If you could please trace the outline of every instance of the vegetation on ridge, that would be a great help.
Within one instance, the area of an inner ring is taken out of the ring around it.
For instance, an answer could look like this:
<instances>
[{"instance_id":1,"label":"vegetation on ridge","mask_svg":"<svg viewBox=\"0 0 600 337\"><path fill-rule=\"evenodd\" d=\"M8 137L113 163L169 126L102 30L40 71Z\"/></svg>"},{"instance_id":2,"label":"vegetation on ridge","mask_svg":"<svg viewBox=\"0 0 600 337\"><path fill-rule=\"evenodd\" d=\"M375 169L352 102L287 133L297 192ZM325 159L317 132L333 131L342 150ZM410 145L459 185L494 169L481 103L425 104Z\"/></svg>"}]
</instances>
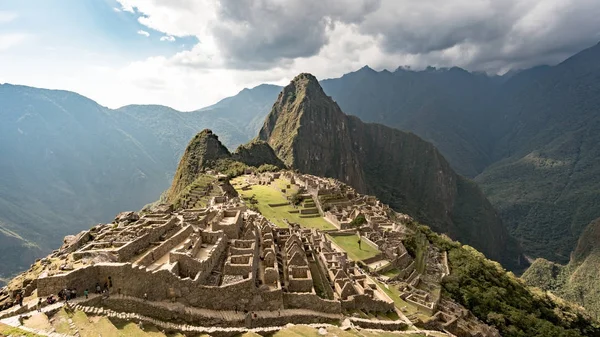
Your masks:
<instances>
[{"instance_id":1,"label":"vegetation on ridge","mask_svg":"<svg viewBox=\"0 0 600 337\"><path fill-rule=\"evenodd\" d=\"M600 335L600 326L589 317L584 315L578 308L554 298L546 293L534 291L512 273L505 270L498 263L489 260L482 254L470 246L460 244L432 231L426 226L415 224L414 229L426 236L429 242L448 252L448 258L451 274L443 279L443 296L447 296L466 307L478 318L488 324L495 326L504 337L528 337L537 336L541 337L596 336Z\"/></svg>"},{"instance_id":2,"label":"vegetation on ridge","mask_svg":"<svg viewBox=\"0 0 600 337\"><path fill-rule=\"evenodd\" d=\"M598 320L600 316L600 287L598 267L600 266L600 247L598 243L600 239L600 219L597 219L588 226L582 234L577 247L573 253L570 262L566 265L561 265L541 258L536 260L521 277L528 285L537 287L545 291L549 291L565 299L582 306Z\"/></svg>"}]
</instances>

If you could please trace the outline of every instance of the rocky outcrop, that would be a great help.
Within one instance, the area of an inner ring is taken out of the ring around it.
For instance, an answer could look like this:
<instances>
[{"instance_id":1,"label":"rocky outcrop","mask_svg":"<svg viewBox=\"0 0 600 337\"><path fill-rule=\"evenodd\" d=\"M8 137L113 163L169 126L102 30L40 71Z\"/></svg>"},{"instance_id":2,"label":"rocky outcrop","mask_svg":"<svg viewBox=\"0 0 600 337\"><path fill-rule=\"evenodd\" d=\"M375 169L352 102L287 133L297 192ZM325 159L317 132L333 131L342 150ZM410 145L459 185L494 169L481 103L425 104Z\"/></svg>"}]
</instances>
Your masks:
<instances>
[{"instance_id":1,"label":"rocky outcrop","mask_svg":"<svg viewBox=\"0 0 600 337\"><path fill-rule=\"evenodd\" d=\"M520 269L523 262L520 247L510 236L492 206L475 184L454 172L448 163L433 145L412 134L377 124L367 124L355 117L345 115L334 101L324 93L315 77L309 74L299 74L279 95L259 134L259 139L266 141L285 164L304 173L335 178L347 183L363 193L376 195L384 202L441 232L472 246L511 269Z\"/></svg>"},{"instance_id":2,"label":"rocky outcrop","mask_svg":"<svg viewBox=\"0 0 600 337\"><path fill-rule=\"evenodd\" d=\"M272 165L283 169L286 165L279 159L269 144L261 140L254 140L249 143L239 146L233 154L233 159L249 166L258 167L265 164Z\"/></svg>"},{"instance_id":3,"label":"rocky outcrop","mask_svg":"<svg viewBox=\"0 0 600 337\"><path fill-rule=\"evenodd\" d=\"M229 159L231 155L226 147L219 141L217 136L210 129L205 129L196 135L189 143L180 161L171 186L167 194L169 199L173 198L178 195L199 176L198 175L208 168L212 167L219 159Z\"/></svg>"},{"instance_id":4,"label":"rocky outcrop","mask_svg":"<svg viewBox=\"0 0 600 337\"><path fill-rule=\"evenodd\" d=\"M171 186L166 195L167 202L174 203L182 193L193 183L203 185L207 182L197 181L197 179L202 180L202 174L208 170L214 170L221 173L228 174L228 172L243 172L244 168L249 166L258 168L259 166L267 164L280 168L284 168L285 164L279 159L268 143L260 140L255 140L245 145L241 145L233 154L219 141L218 136L214 134L211 130L205 129L199 133L191 140L182 157L176 172Z\"/></svg>"}]
</instances>

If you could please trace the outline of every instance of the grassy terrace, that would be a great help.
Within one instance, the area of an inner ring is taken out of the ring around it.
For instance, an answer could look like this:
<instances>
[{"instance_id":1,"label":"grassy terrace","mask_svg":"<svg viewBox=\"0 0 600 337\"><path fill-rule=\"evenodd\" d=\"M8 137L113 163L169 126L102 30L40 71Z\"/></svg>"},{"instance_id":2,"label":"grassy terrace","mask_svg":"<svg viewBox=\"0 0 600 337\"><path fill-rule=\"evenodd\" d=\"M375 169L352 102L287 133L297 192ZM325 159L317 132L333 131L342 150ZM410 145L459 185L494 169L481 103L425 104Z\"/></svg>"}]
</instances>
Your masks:
<instances>
[{"instance_id":1,"label":"grassy terrace","mask_svg":"<svg viewBox=\"0 0 600 337\"><path fill-rule=\"evenodd\" d=\"M350 235L348 236L329 236L330 239L341 248L347 252L349 257L353 260L358 261L367 259L375 256L381 252L375 247L371 245L364 240L362 240L361 247L359 248L357 235Z\"/></svg>"},{"instance_id":2,"label":"grassy terrace","mask_svg":"<svg viewBox=\"0 0 600 337\"><path fill-rule=\"evenodd\" d=\"M282 179L277 179L270 185L253 185L249 190L245 191L241 189L245 182L245 177L238 177L230 182L236 190L245 200L249 200L253 195L258 202L256 206L260 213L276 225L280 227L287 228L287 224L282 220L286 219L291 222L299 223L301 225L308 228L315 228L323 230L335 229L335 227L328 222L322 217L306 218L302 218L299 213L289 213L297 209L290 205L272 207L268 204L279 204L288 202L287 197L297 192L297 189L292 188L284 193L280 190L286 187L289 181Z\"/></svg>"},{"instance_id":3,"label":"grassy terrace","mask_svg":"<svg viewBox=\"0 0 600 337\"><path fill-rule=\"evenodd\" d=\"M419 311L417 307L405 301L400 298L400 292L398 289L391 285L388 287L384 284L372 278L371 278L394 302L396 307L406 315L414 315L420 319L424 320L430 317L430 316L420 311Z\"/></svg>"}]
</instances>

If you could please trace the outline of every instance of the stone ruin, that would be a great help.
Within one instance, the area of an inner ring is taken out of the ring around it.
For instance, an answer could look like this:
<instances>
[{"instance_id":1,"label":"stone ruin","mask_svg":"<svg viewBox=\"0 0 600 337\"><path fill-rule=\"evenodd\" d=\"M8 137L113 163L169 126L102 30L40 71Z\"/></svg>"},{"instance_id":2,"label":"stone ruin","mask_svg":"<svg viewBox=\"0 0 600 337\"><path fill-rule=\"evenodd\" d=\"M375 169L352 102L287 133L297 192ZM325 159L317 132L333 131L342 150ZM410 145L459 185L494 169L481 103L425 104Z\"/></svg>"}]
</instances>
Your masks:
<instances>
[{"instance_id":1,"label":"stone ruin","mask_svg":"<svg viewBox=\"0 0 600 337\"><path fill-rule=\"evenodd\" d=\"M99 225L68 239L63 247L52 256L71 260L70 267L44 271L30 287L41 297L57 293L64 288L95 289L96 285L110 283L111 298L91 303L111 310L135 312L159 319L177 319L208 326L228 326L247 323L247 317L241 322L206 316L206 312L242 312L269 311L284 312L282 317L254 324L273 325L295 321L305 323L331 321L331 315L344 315L355 310L383 314L395 312L404 317L392 300L374 280L397 287L402 299L431 317L424 321L412 315L405 316L414 324L451 332L458 336L494 336L494 330L477 320L465 309L440 297L439 288L442 278L449 274L446 255L433 247L428 247L423 261L416 261L407 251L402 242L411 231L404 225L411 220L408 216L396 213L373 197L361 195L346 185L333 180L286 171L280 175L312 197L311 205L338 229L328 233L291 224L288 228L280 228L250 209L238 198L227 193L226 181L188 192L182 210L165 205L154 206L145 214L130 212L119 213L112 224ZM347 253L330 241L328 235L355 235L356 231L361 232L361 238L381 251L377 256L359 262L349 259ZM280 177L279 173L250 174L247 180L252 184L269 184ZM160 309L163 303L174 303L192 309L175 314ZM367 221L357 227L351 224L360 215ZM398 270L397 275L388 278L382 275L389 270ZM296 316L299 308L311 315ZM418 265L425 266L419 273Z\"/></svg>"}]
</instances>

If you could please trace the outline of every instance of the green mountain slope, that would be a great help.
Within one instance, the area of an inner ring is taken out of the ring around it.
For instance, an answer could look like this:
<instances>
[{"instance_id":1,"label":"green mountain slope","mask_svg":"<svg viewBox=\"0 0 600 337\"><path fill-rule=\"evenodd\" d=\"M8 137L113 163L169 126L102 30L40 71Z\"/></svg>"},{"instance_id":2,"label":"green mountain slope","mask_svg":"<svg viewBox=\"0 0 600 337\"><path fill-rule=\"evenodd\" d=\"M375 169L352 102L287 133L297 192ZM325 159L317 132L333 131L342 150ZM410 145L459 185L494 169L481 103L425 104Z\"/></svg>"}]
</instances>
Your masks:
<instances>
[{"instance_id":1,"label":"green mountain slope","mask_svg":"<svg viewBox=\"0 0 600 337\"><path fill-rule=\"evenodd\" d=\"M600 286L598 269L600 265L600 223L599 218L588 225L582 234L568 264L562 265L543 259L537 259L522 276L528 285L550 291L568 300L583 306L598 319L600 318Z\"/></svg>"},{"instance_id":2,"label":"green mountain slope","mask_svg":"<svg viewBox=\"0 0 600 337\"><path fill-rule=\"evenodd\" d=\"M245 145L240 145L232 154L221 142L218 136L209 129L205 129L193 137L186 148L178 166L171 185L166 194L166 200L170 203L176 203L182 197L182 192L186 191L188 187L198 179L203 177L206 170L214 170L223 174L232 175L240 175L246 167L260 168L263 164L276 168L283 168L284 164L279 159L271 147L265 142L259 140L255 140Z\"/></svg>"},{"instance_id":3,"label":"green mountain slope","mask_svg":"<svg viewBox=\"0 0 600 337\"><path fill-rule=\"evenodd\" d=\"M19 245L19 263L0 263L0 275L7 275L33 262L33 257L41 252L46 253L61 243L64 236L90 226L100 221L108 221L121 209L137 209L145 203L149 202L167 186L165 168L160 157L160 145L150 139L142 143L122 130L115 122L109 110L82 96L66 91L46 90L5 84L0 87L0 172L0 220L5 233L14 233L28 242Z\"/></svg>"},{"instance_id":4,"label":"green mountain slope","mask_svg":"<svg viewBox=\"0 0 600 337\"><path fill-rule=\"evenodd\" d=\"M557 66L538 68L517 75L507 82L498 100L503 102L491 123L497 126L498 139L494 156L502 159L485 170L476 180L498 210L510 230L521 242L528 254L558 262L566 263L581 233L587 224L600 216L600 210L597 206L600 202L600 150L597 145L600 141L600 65L597 61L600 57L600 44L572 57Z\"/></svg>"},{"instance_id":5,"label":"green mountain slope","mask_svg":"<svg viewBox=\"0 0 600 337\"><path fill-rule=\"evenodd\" d=\"M413 134L407 133L378 124L365 124L357 118L345 115L334 101L324 93L316 79L311 74L301 74L282 90L259 134L260 139L268 142L285 164L306 173L335 178L349 184L361 192L375 195L398 210L411 215L435 229L474 246L491 258L500 261L509 268L515 269L522 268L518 246L508 234L493 208L474 183L456 174L434 146Z\"/></svg>"},{"instance_id":6,"label":"green mountain slope","mask_svg":"<svg viewBox=\"0 0 600 337\"><path fill-rule=\"evenodd\" d=\"M340 106L345 113L359 117L362 121L379 123L399 129L413 132L434 144L457 172L466 176L474 177L490 164L487 116L489 99L499 85L494 79L485 75L471 73L459 68L441 69L431 68L421 71L413 71L400 68L393 72L385 71L377 72L365 66L358 71L344 75L340 78L321 81L323 88Z\"/></svg>"},{"instance_id":7,"label":"green mountain slope","mask_svg":"<svg viewBox=\"0 0 600 337\"><path fill-rule=\"evenodd\" d=\"M96 223L110 221L115 214L125 209L135 210L156 199L159 194L168 188L178 162L190 138L203 129L210 127L223 134L226 145L233 147L246 142L256 134L259 126L252 126L252 120L263 120L269 109L264 106L266 99L272 104L280 88L275 86L262 85L253 89L247 89L210 107L195 112L181 112L164 106L150 105L128 106L112 111L76 93L5 84L0 86L0 200L0 254L8 259L0 265L0 280L29 266L33 261L61 243L64 236L88 228Z\"/></svg>"}]
</instances>

